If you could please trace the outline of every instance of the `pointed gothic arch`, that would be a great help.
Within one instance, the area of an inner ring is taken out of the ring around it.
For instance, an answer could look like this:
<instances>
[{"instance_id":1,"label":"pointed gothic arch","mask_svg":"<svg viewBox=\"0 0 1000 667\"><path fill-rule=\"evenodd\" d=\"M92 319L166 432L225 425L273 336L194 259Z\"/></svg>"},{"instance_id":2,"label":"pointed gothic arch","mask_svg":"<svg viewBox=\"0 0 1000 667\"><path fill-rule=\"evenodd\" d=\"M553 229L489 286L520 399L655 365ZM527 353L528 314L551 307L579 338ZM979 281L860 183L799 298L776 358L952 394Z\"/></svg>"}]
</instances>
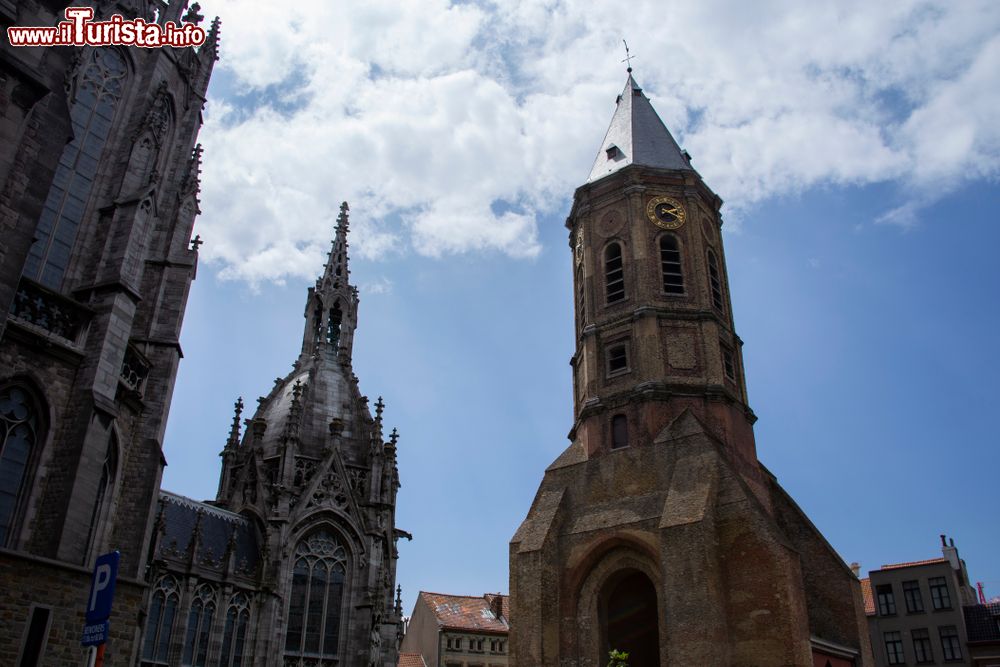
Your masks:
<instances>
[{"instance_id":1,"label":"pointed gothic arch","mask_svg":"<svg viewBox=\"0 0 1000 667\"><path fill-rule=\"evenodd\" d=\"M345 638L344 626L349 615L353 573L357 571L347 542L339 531L325 522L314 527L296 542L289 563L289 582L287 600L287 621L283 648L285 665L335 665L343 655L342 648Z\"/></svg>"},{"instance_id":2,"label":"pointed gothic arch","mask_svg":"<svg viewBox=\"0 0 1000 667\"><path fill-rule=\"evenodd\" d=\"M73 83L73 98L69 109L74 137L64 148L40 216L36 236L24 264L23 275L56 290L60 287L77 241L78 232L90 203L93 186L102 156L112 134L117 113L121 109L132 70L129 59L120 48L84 48L82 63Z\"/></svg>"},{"instance_id":3,"label":"pointed gothic arch","mask_svg":"<svg viewBox=\"0 0 1000 667\"><path fill-rule=\"evenodd\" d=\"M38 462L46 441L50 416L44 396L35 383L22 376L0 383L0 546L16 546L26 510Z\"/></svg>"},{"instance_id":4,"label":"pointed gothic arch","mask_svg":"<svg viewBox=\"0 0 1000 667\"><path fill-rule=\"evenodd\" d=\"M117 483L120 478L120 450L119 439L116 428L112 425L104 457L96 496L94 501L87 541L88 563L102 553L115 503L116 492L118 487Z\"/></svg>"},{"instance_id":5,"label":"pointed gothic arch","mask_svg":"<svg viewBox=\"0 0 1000 667\"><path fill-rule=\"evenodd\" d=\"M215 586L205 583L198 586L193 595L188 614L181 664L185 667L206 667L212 627L216 612L218 592Z\"/></svg>"},{"instance_id":6,"label":"pointed gothic arch","mask_svg":"<svg viewBox=\"0 0 1000 667\"><path fill-rule=\"evenodd\" d=\"M158 578L153 587L143 641L142 662L143 667L170 665L170 651L175 621L180 601L180 587L176 578L166 573Z\"/></svg>"}]
</instances>

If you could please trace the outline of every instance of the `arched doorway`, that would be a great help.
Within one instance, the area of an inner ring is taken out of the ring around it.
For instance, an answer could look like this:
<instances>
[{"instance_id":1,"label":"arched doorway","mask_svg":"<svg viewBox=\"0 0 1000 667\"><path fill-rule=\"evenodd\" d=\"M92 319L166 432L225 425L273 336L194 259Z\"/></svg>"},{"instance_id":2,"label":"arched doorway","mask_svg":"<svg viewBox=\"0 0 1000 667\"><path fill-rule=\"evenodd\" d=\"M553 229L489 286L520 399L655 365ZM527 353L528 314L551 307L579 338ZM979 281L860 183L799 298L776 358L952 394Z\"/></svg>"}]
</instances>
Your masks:
<instances>
[{"instance_id":1,"label":"arched doorway","mask_svg":"<svg viewBox=\"0 0 1000 667\"><path fill-rule=\"evenodd\" d=\"M603 612L605 651L601 665L607 664L607 651L612 649L627 652L629 656L628 667L660 667L657 596L654 585L645 574L637 570L629 570L610 582L606 594Z\"/></svg>"}]
</instances>

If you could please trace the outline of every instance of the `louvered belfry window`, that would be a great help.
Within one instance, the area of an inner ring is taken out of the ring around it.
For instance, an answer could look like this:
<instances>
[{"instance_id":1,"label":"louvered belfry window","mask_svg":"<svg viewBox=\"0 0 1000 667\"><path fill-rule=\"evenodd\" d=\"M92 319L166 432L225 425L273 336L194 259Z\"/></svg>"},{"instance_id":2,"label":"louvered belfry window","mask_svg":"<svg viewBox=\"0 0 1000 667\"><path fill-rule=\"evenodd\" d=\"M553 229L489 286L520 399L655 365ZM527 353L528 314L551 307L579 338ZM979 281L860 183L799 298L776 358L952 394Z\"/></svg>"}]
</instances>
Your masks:
<instances>
[{"instance_id":1,"label":"louvered belfry window","mask_svg":"<svg viewBox=\"0 0 1000 667\"><path fill-rule=\"evenodd\" d=\"M625 299L625 286L623 264L622 250L620 244L616 243L611 243L605 250L605 266L606 300L608 304L620 301Z\"/></svg>"},{"instance_id":2,"label":"louvered belfry window","mask_svg":"<svg viewBox=\"0 0 1000 667\"><path fill-rule=\"evenodd\" d=\"M670 234L665 234L660 239L660 254L663 290L668 294L683 294L685 290L681 261L681 255L678 241L676 237Z\"/></svg>"}]
</instances>

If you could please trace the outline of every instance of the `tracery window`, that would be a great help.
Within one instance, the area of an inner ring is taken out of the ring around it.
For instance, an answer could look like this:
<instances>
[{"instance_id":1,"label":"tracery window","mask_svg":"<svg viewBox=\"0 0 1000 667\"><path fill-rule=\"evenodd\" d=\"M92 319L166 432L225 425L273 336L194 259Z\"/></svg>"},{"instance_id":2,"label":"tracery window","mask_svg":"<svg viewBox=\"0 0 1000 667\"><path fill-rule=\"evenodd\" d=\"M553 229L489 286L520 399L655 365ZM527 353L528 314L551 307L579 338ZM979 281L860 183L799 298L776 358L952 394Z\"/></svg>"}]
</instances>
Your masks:
<instances>
[{"instance_id":1,"label":"tracery window","mask_svg":"<svg viewBox=\"0 0 1000 667\"><path fill-rule=\"evenodd\" d=\"M90 48L85 55L86 61L77 80L76 93L70 113L74 139L64 148L35 231L36 238L25 261L23 274L56 290L60 287L97 173L102 153L109 136L115 114L123 95L128 69L122 53L112 48Z\"/></svg>"},{"instance_id":2,"label":"tracery window","mask_svg":"<svg viewBox=\"0 0 1000 667\"><path fill-rule=\"evenodd\" d=\"M176 580L171 575L164 575L156 582L151 599L144 640L143 653L143 667L155 665L168 665L169 652L175 616L179 602L179 588Z\"/></svg>"},{"instance_id":3,"label":"tracery window","mask_svg":"<svg viewBox=\"0 0 1000 667\"><path fill-rule=\"evenodd\" d=\"M0 389L0 546L6 545L11 541L18 507L26 490L30 463L41 433L41 411L26 388L19 385L10 385Z\"/></svg>"},{"instance_id":4,"label":"tracery window","mask_svg":"<svg viewBox=\"0 0 1000 667\"><path fill-rule=\"evenodd\" d=\"M722 296L721 278L718 263L715 255L712 251L708 251L708 257L709 279L712 302L715 309L721 312L724 310L724 304Z\"/></svg>"},{"instance_id":5,"label":"tracery window","mask_svg":"<svg viewBox=\"0 0 1000 667\"><path fill-rule=\"evenodd\" d=\"M620 301L625 299L625 288L623 264L622 250L620 244L616 242L607 246L604 253L605 259L605 274L606 300L609 304L615 302Z\"/></svg>"},{"instance_id":6,"label":"tracery window","mask_svg":"<svg viewBox=\"0 0 1000 667\"><path fill-rule=\"evenodd\" d=\"M242 667L244 659L246 638L249 623L249 616L250 598L246 593L238 592L230 598L224 628L222 648L217 667Z\"/></svg>"},{"instance_id":7,"label":"tracery window","mask_svg":"<svg viewBox=\"0 0 1000 667\"><path fill-rule=\"evenodd\" d=\"M338 653L339 635L347 567L347 552L337 537L327 530L320 529L299 543L296 547L288 614L288 625L285 648L287 665L301 664L296 658L336 657Z\"/></svg>"},{"instance_id":8,"label":"tracery window","mask_svg":"<svg viewBox=\"0 0 1000 667\"><path fill-rule=\"evenodd\" d=\"M189 612L182 662L184 666L201 667L206 667L207 654L216 605L215 601L216 595L215 589L207 584L203 584L195 592Z\"/></svg>"},{"instance_id":9,"label":"tracery window","mask_svg":"<svg viewBox=\"0 0 1000 667\"><path fill-rule=\"evenodd\" d=\"M684 284L679 243L676 237L671 234L664 234L659 241L663 291L668 294L684 294Z\"/></svg>"}]
</instances>

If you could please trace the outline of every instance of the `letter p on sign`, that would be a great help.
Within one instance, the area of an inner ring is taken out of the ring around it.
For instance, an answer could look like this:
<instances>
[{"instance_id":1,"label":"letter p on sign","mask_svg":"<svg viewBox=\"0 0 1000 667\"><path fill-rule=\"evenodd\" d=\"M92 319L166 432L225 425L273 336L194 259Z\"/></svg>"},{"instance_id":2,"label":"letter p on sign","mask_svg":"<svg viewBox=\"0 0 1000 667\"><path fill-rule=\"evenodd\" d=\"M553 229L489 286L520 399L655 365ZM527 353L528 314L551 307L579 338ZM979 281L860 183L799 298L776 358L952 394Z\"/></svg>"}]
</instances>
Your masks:
<instances>
[{"instance_id":1,"label":"letter p on sign","mask_svg":"<svg viewBox=\"0 0 1000 667\"><path fill-rule=\"evenodd\" d=\"M90 594L88 598L86 610L86 624L91 625L103 622L109 618L111 611L120 555L117 550L99 557L95 564Z\"/></svg>"}]
</instances>

